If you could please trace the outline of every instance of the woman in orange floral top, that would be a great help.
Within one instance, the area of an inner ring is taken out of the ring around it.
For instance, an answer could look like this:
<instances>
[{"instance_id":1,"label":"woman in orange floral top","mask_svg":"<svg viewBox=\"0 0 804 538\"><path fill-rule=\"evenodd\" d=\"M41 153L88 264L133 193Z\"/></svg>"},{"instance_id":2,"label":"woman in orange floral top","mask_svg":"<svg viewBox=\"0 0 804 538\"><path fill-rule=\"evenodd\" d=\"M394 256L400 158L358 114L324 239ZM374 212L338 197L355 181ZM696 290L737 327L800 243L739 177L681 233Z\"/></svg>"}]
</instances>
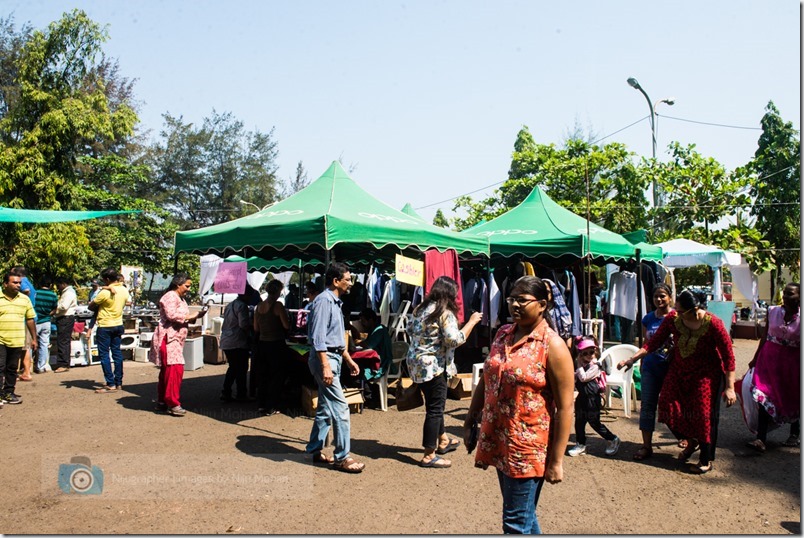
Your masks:
<instances>
[{"instance_id":1,"label":"woman in orange floral top","mask_svg":"<svg viewBox=\"0 0 804 538\"><path fill-rule=\"evenodd\" d=\"M496 468L503 498L503 532L533 534L541 532L535 512L543 482L557 483L563 480L563 459L573 419L573 363L567 346L550 325L545 315L548 305L548 290L542 280L534 276L523 276L516 281L507 300L514 324L499 328L484 366L483 375L475 391L464 426L467 445L471 450L471 428L481 418L476 465L484 469L491 465Z\"/></svg>"}]
</instances>

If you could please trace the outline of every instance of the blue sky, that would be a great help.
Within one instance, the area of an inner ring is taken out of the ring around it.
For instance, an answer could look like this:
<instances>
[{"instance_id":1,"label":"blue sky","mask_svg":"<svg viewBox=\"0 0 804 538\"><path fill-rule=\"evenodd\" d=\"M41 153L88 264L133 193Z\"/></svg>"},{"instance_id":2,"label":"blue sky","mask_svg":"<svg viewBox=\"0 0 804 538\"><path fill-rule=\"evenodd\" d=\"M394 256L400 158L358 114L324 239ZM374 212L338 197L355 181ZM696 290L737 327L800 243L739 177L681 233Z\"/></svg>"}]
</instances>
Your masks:
<instances>
[{"instance_id":1,"label":"blue sky","mask_svg":"<svg viewBox=\"0 0 804 538\"><path fill-rule=\"evenodd\" d=\"M0 14L42 28L73 8L83 9L95 21L108 26L110 37L103 50L119 60L123 76L135 79L143 127L158 133L165 112L199 123L214 110L233 113L249 130L274 131L279 151L280 178L288 179L301 159L313 180L336 158L355 167L352 176L368 192L398 209L408 202L429 220L439 206L450 217L453 202L437 203L505 180L516 134L526 124L538 143L560 143L577 122L602 138L649 115L645 98L625 81L635 76L654 102L673 96L675 106L658 105L658 156L663 159L668 142L695 143L699 151L733 169L753 157L765 104L773 99L785 119L800 128L801 77L800 4L793 1L547 2L525 1L249 1L107 0L103 1L3 0ZM647 119L606 139L622 142L638 155L651 156L650 124ZM753 129L736 129L679 121L670 117ZM492 194L490 187L473 195L475 199Z\"/></svg>"}]
</instances>

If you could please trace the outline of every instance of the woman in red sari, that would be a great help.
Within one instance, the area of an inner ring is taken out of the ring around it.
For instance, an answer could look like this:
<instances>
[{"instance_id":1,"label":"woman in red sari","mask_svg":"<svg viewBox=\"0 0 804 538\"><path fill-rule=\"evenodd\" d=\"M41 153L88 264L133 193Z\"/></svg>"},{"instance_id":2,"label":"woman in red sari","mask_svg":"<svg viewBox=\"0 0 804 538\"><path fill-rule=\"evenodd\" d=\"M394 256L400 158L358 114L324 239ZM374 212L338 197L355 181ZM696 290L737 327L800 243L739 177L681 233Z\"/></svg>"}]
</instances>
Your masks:
<instances>
[{"instance_id":1,"label":"woman in red sari","mask_svg":"<svg viewBox=\"0 0 804 538\"><path fill-rule=\"evenodd\" d=\"M699 463L690 467L690 471L696 474L704 474L712 469L717 439L720 395L729 407L737 401L734 389L735 375L735 360L730 337L722 321L717 317L706 311L706 297L685 289L677 297L675 311L668 314L652 338L632 357L625 362L628 367L648 353L656 351L672 335L675 345L674 352L659 398L658 420L666 424L676 437L688 441L687 447L679 454L678 459L685 462L700 448Z\"/></svg>"},{"instance_id":2,"label":"woman in red sari","mask_svg":"<svg viewBox=\"0 0 804 538\"><path fill-rule=\"evenodd\" d=\"M184 416L187 412L181 407L179 399L181 383L183 378L184 364L183 349L187 335L189 323L203 316L207 310L207 306L194 315L190 315L188 306L184 298L193 283L186 273L178 273L172 280L167 291L159 300L160 320L153 336L149 357L150 361L160 368L157 390L157 411L165 411L174 416Z\"/></svg>"}]
</instances>

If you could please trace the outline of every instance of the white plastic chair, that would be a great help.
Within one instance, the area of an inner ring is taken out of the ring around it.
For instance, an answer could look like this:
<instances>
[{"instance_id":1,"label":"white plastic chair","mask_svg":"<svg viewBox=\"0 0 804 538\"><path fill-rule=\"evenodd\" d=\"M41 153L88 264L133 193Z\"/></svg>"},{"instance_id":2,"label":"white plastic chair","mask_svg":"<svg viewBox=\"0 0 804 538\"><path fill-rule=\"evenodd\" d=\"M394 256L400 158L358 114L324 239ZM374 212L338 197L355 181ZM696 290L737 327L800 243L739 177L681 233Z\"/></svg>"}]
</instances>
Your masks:
<instances>
[{"instance_id":1,"label":"white plastic chair","mask_svg":"<svg viewBox=\"0 0 804 538\"><path fill-rule=\"evenodd\" d=\"M587 319L585 318L581 320L582 324L582 334L586 335L590 335L594 337L598 346L602 353L604 351L603 330L604 323L602 319Z\"/></svg>"},{"instance_id":2,"label":"white plastic chair","mask_svg":"<svg viewBox=\"0 0 804 538\"><path fill-rule=\"evenodd\" d=\"M393 314L393 319L389 326L389 333L393 341L402 340L407 341L407 335L406 331L407 323L407 314L412 302L408 300L403 300L400 304L399 311L395 314Z\"/></svg>"},{"instance_id":3,"label":"white plastic chair","mask_svg":"<svg viewBox=\"0 0 804 538\"><path fill-rule=\"evenodd\" d=\"M380 411L387 411L388 407L387 403L388 397L388 379L400 379L402 375L402 363L406 358L409 346L408 342L400 341L392 342L392 362L389 366L388 371L376 382L379 388L380 406Z\"/></svg>"},{"instance_id":4,"label":"white plastic chair","mask_svg":"<svg viewBox=\"0 0 804 538\"><path fill-rule=\"evenodd\" d=\"M609 362L611 374L607 375L605 395L608 409L612 406L612 387L620 387L622 396L625 417L630 417L632 405L635 411L636 409L635 394L632 398L632 391L636 392L632 382L633 378L634 367L627 370L621 370L617 369L617 364L621 361L630 358L640 349L635 346L628 344L620 344L608 348L602 355L600 359L601 364L605 361Z\"/></svg>"}]
</instances>

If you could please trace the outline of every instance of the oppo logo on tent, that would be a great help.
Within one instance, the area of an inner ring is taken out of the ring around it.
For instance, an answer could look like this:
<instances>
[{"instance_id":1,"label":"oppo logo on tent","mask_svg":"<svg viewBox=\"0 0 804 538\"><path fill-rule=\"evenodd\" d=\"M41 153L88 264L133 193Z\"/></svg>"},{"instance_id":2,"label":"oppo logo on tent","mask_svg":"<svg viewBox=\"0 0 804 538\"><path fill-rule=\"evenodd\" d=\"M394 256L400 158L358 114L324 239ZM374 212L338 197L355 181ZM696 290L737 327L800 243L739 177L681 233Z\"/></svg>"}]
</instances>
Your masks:
<instances>
[{"instance_id":1,"label":"oppo logo on tent","mask_svg":"<svg viewBox=\"0 0 804 538\"><path fill-rule=\"evenodd\" d=\"M280 211L258 212L247 216L247 218L261 218L279 216L290 216L302 214L304 212L301 210L278 210Z\"/></svg>"},{"instance_id":2,"label":"oppo logo on tent","mask_svg":"<svg viewBox=\"0 0 804 538\"><path fill-rule=\"evenodd\" d=\"M512 229L507 230L496 230L487 232L483 232L476 234L479 236L484 236L489 237L497 235L519 235L517 234L526 235L534 235L539 232L536 230L528 230Z\"/></svg>"},{"instance_id":3,"label":"oppo logo on tent","mask_svg":"<svg viewBox=\"0 0 804 538\"><path fill-rule=\"evenodd\" d=\"M590 227L589 232L590 234L599 233L604 233L612 235L617 235L612 232L608 230L600 228ZM584 228L578 228L577 232L585 235L588 231Z\"/></svg>"},{"instance_id":4,"label":"oppo logo on tent","mask_svg":"<svg viewBox=\"0 0 804 538\"><path fill-rule=\"evenodd\" d=\"M418 222L406 219L385 215L381 215L372 213L360 212L358 215L365 218L376 219L382 221L386 221L398 223L403 223L420 224Z\"/></svg>"}]
</instances>

